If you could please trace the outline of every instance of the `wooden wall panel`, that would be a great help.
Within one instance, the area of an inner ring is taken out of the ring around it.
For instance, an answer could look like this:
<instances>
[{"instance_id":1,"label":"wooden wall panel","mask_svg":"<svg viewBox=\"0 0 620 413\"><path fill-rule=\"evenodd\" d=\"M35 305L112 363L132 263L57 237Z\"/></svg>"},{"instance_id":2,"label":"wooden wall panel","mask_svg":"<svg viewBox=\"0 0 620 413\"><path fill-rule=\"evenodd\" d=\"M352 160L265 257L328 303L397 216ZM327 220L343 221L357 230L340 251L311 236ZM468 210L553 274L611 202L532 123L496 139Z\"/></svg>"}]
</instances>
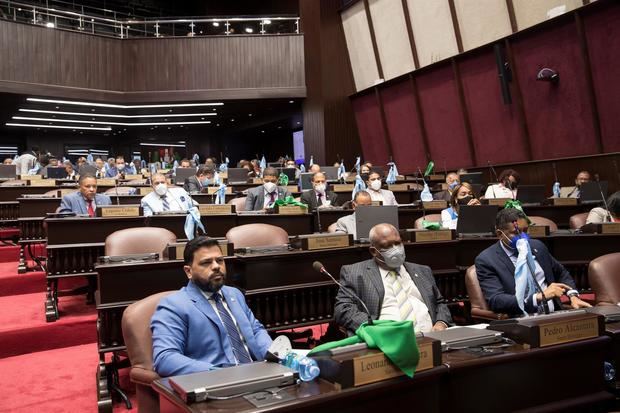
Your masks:
<instances>
[{"instance_id":1,"label":"wooden wall panel","mask_svg":"<svg viewBox=\"0 0 620 413\"><path fill-rule=\"evenodd\" d=\"M465 51L484 45L506 36L512 33L507 5L505 1L491 0L478 0L474 1L464 0L454 0L463 47Z\"/></svg>"},{"instance_id":2,"label":"wooden wall panel","mask_svg":"<svg viewBox=\"0 0 620 413\"><path fill-rule=\"evenodd\" d=\"M512 0L513 5L518 28L519 31L549 19L547 14L552 8L565 6L565 12L568 12L583 5L583 0Z\"/></svg>"},{"instance_id":3,"label":"wooden wall panel","mask_svg":"<svg viewBox=\"0 0 620 413\"><path fill-rule=\"evenodd\" d=\"M368 21L363 1L360 1L342 12L341 16L350 62L354 77L356 88L358 91L372 86L376 80L380 77L374 54Z\"/></svg>"},{"instance_id":4,"label":"wooden wall panel","mask_svg":"<svg viewBox=\"0 0 620 413\"><path fill-rule=\"evenodd\" d=\"M372 163L376 165L386 165L390 156L386 137L384 133L385 129L383 125L380 106L377 97L373 92L356 97L352 102L353 108L355 114L363 155L363 161Z\"/></svg>"}]
</instances>

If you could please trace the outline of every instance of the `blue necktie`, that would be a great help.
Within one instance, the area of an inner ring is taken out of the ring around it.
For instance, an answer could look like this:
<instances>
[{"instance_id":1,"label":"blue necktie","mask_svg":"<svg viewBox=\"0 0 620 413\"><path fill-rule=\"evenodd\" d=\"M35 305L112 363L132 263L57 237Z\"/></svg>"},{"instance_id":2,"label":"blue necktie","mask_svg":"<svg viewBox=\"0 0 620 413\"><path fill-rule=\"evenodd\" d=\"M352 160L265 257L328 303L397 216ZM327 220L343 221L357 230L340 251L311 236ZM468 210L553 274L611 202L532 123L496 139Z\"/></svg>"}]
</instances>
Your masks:
<instances>
[{"instance_id":1,"label":"blue necktie","mask_svg":"<svg viewBox=\"0 0 620 413\"><path fill-rule=\"evenodd\" d=\"M222 301L222 297L220 293L214 293L212 296L224 327L225 327L232 346L233 352L239 364L240 363L250 363L252 360L244 345L241 337L230 314L223 305Z\"/></svg>"},{"instance_id":2,"label":"blue necktie","mask_svg":"<svg viewBox=\"0 0 620 413\"><path fill-rule=\"evenodd\" d=\"M166 198L166 195L162 195L161 198L162 203L163 211L168 211L170 210L170 206Z\"/></svg>"}]
</instances>

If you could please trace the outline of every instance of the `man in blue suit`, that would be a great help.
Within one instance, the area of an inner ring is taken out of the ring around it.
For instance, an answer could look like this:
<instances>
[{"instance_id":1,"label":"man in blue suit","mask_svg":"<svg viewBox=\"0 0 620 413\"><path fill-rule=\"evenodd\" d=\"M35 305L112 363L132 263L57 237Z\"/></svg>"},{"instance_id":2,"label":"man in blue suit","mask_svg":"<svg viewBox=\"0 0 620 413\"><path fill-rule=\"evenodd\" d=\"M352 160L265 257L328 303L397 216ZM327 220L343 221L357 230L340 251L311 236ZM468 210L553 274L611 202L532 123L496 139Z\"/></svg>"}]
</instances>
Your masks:
<instances>
[{"instance_id":1,"label":"man in blue suit","mask_svg":"<svg viewBox=\"0 0 620 413\"><path fill-rule=\"evenodd\" d=\"M498 313L506 313L515 316L523 314L517 301L515 283L515 266L518 256L518 252L515 244L518 238L527 238L528 222L525 214L519 210L509 207L498 212L496 219L496 234L500 240L480 253L475 260L476 271L480 286L491 310ZM591 306L580 299L574 281L568 272L549 252L546 246L540 240L528 239L534 260L534 274L536 281L542 289L550 311L561 310L560 296L565 295L569 298L571 307L576 309ZM524 308L527 313L536 313L542 302L543 296L537 291L528 291L525 297ZM532 277L528 272L527 276Z\"/></svg>"},{"instance_id":2,"label":"man in blue suit","mask_svg":"<svg viewBox=\"0 0 620 413\"><path fill-rule=\"evenodd\" d=\"M151 320L154 369L162 377L198 372L245 363L263 360L272 342L262 324L256 319L246 303L243 295L238 289L224 285L226 278L226 268L223 255L216 240L202 236L198 237L187 243L184 253L184 269L189 279L187 286L161 300Z\"/></svg>"},{"instance_id":3,"label":"man in blue suit","mask_svg":"<svg viewBox=\"0 0 620 413\"><path fill-rule=\"evenodd\" d=\"M86 174L81 176L78 182L79 191L65 195L62 199L58 212L73 212L78 215L86 215L94 218L97 206L111 205L111 200L109 196L97 193L97 181L95 177L91 175Z\"/></svg>"}]
</instances>

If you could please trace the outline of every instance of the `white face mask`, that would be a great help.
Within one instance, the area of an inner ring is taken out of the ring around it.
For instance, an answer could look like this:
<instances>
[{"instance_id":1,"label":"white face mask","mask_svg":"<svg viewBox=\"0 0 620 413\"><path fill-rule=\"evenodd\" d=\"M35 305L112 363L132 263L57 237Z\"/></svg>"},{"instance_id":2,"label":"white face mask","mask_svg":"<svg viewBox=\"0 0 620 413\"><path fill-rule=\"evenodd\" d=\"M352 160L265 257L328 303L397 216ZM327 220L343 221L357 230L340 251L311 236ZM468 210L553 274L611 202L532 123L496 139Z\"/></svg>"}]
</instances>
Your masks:
<instances>
[{"instance_id":1,"label":"white face mask","mask_svg":"<svg viewBox=\"0 0 620 413\"><path fill-rule=\"evenodd\" d=\"M164 183L160 183L155 186L154 191L160 196L162 196L166 194L167 190L167 185Z\"/></svg>"},{"instance_id":2,"label":"white face mask","mask_svg":"<svg viewBox=\"0 0 620 413\"><path fill-rule=\"evenodd\" d=\"M117 170L121 171L125 169L125 164L118 164L117 166Z\"/></svg>"},{"instance_id":3,"label":"white face mask","mask_svg":"<svg viewBox=\"0 0 620 413\"><path fill-rule=\"evenodd\" d=\"M268 193L270 193L274 192L277 186L275 183L271 182L265 182L263 185L265 189Z\"/></svg>"},{"instance_id":4,"label":"white face mask","mask_svg":"<svg viewBox=\"0 0 620 413\"><path fill-rule=\"evenodd\" d=\"M326 189L326 185L322 183L323 184L317 184L314 188L316 191L322 194L324 194Z\"/></svg>"},{"instance_id":5,"label":"white face mask","mask_svg":"<svg viewBox=\"0 0 620 413\"><path fill-rule=\"evenodd\" d=\"M376 179L378 180L371 181L370 185L371 189L376 190L374 191L378 191L381 189L382 183L380 179Z\"/></svg>"}]
</instances>

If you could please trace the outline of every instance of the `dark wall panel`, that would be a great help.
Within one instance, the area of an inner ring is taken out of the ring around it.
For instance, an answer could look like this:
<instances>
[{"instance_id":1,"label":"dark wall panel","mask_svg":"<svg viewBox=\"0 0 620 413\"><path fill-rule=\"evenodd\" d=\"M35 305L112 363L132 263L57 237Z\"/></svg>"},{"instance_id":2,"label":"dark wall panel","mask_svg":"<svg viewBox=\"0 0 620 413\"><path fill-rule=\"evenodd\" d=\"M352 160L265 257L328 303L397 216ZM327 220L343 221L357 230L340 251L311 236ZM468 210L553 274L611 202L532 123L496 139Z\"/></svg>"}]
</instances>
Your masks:
<instances>
[{"instance_id":1,"label":"dark wall panel","mask_svg":"<svg viewBox=\"0 0 620 413\"><path fill-rule=\"evenodd\" d=\"M393 158L398 167L399 173L404 174L414 173L418 167L423 168L426 163L426 157L421 130L417 117L416 106L411 82L408 78L407 80L392 85L380 91L382 98L386 121L393 150Z\"/></svg>"},{"instance_id":2,"label":"dark wall panel","mask_svg":"<svg viewBox=\"0 0 620 413\"><path fill-rule=\"evenodd\" d=\"M520 127L518 113L514 104L506 105L502 104L502 98L493 49L487 49L458 61L465 99L471 126L473 142L475 147L478 164L485 164L489 161L497 163L526 161L528 157L523 134Z\"/></svg>"},{"instance_id":3,"label":"dark wall panel","mask_svg":"<svg viewBox=\"0 0 620 413\"><path fill-rule=\"evenodd\" d=\"M568 19L555 26L522 35L512 43L517 74L520 83L530 136L533 159L565 157L597 153L597 147L591 110L588 101L586 74L574 21ZM538 71L546 67L558 71L561 79L557 85L535 80Z\"/></svg>"},{"instance_id":4,"label":"dark wall panel","mask_svg":"<svg viewBox=\"0 0 620 413\"><path fill-rule=\"evenodd\" d=\"M465 130L463 117L459 102L453 70L450 65L443 65L432 70L416 76L419 93L431 157L439 167L445 166L451 169L471 166L473 162L470 153Z\"/></svg>"},{"instance_id":5,"label":"dark wall panel","mask_svg":"<svg viewBox=\"0 0 620 413\"><path fill-rule=\"evenodd\" d=\"M620 7L609 8L605 13L584 13L584 23L591 64L594 85L601 128L603 148L604 152L620 151L620 123L619 119L620 107Z\"/></svg>"},{"instance_id":6,"label":"dark wall panel","mask_svg":"<svg viewBox=\"0 0 620 413\"><path fill-rule=\"evenodd\" d=\"M389 156L381 118L379 104L374 93L359 96L353 99L352 103L355 115L363 153L363 162L368 161L378 165L385 165L388 161Z\"/></svg>"}]
</instances>

